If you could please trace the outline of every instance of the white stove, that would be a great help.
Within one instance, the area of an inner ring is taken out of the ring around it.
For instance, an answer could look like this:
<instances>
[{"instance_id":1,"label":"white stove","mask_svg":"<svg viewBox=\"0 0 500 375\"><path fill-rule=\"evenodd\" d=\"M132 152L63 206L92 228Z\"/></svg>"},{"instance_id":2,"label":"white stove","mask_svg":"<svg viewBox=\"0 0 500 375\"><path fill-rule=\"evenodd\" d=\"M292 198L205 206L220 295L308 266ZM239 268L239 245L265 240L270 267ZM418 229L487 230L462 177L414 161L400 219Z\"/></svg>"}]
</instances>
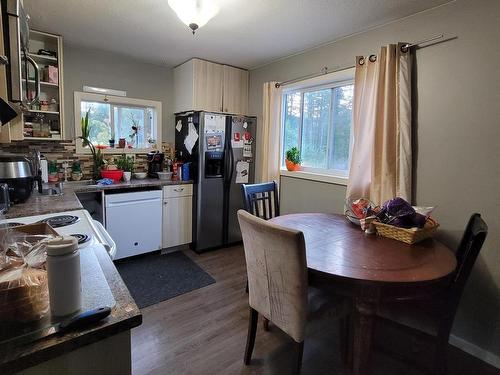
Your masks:
<instances>
[{"instance_id":1,"label":"white stove","mask_svg":"<svg viewBox=\"0 0 500 375\"><path fill-rule=\"evenodd\" d=\"M93 245L103 245L112 259L114 259L116 252L116 244L101 223L92 219L87 210L80 210L68 211L64 212L32 216L0 220L0 227L5 226L15 226L15 224L31 224L39 222L46 222L52 226L60 235L72 235L76 237L79 244L79 248L82 248Z\"/></svg>"}]
</instances>

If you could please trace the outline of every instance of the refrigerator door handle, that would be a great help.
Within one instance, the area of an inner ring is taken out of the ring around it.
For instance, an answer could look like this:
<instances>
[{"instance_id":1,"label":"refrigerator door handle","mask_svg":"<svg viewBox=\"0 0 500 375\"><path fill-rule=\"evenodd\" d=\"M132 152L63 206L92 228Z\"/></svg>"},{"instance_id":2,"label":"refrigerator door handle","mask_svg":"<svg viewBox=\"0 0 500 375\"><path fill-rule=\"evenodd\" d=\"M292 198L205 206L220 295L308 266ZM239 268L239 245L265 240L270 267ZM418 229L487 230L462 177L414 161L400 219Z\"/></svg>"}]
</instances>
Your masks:
<instances>
[{"instance_id":1,"label":"refrigerator door handle","mask_svg":"<svg viewBox=\"0 0 500 375\"><path fill-rule=\"evenodd\" d=\"M234 159L233 150L231 146L230 146L228 151L229 155L230 162L229 164L229 168L230 174L229 172L227 183L230 184L231 184L234 171Z\"/></svg>"}]
</instances>

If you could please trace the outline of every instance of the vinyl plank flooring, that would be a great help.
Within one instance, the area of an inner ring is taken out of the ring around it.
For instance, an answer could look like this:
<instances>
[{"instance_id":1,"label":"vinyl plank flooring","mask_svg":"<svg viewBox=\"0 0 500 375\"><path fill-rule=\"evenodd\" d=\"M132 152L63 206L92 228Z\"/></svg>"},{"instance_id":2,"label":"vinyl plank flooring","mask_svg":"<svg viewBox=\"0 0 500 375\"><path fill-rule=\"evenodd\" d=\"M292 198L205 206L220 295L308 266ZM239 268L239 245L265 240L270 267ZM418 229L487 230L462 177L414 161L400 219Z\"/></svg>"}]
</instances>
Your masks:
<instances>
[{"instance_id":1,"label":"vinyl plank flooring","mask_svg":"<svg viewBox=\"0 0 500 375\"><path fill-rule=\"evenodd\" d=\"M290 339L272 324L269 332L264 332L260 321L251 366L243 366L243 355L245 346L248 320L248 297L244 290L246 281L245 261L242 246L236 246L199 255L189 250L184 252L215 279L216 283L143 309L143 324L132 331L132 362L134 375L151 374L173 374L178 375L219 374L223 375L242 374L291 374L294 361ZM350 374L349 370L340 363L336 321L317 321L309 325L305 344L302 374ZM459 375L470 373L500 375L499 371L455 348L449 348L450 375ZM373 357L373 373L387 375L421 375L425 373L398 359L377 351ZM383 341L410 340L399 333L384 329Z\"/></svg>"}]
</instances>

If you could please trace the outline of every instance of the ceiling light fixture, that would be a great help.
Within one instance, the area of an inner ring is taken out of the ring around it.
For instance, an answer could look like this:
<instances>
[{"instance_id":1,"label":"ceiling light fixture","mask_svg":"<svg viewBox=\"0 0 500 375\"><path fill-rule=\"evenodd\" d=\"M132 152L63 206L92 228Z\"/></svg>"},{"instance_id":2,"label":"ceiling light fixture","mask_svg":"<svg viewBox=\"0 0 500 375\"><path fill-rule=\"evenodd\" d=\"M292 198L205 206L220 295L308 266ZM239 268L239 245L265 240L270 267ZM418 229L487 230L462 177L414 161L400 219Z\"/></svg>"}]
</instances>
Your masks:
<instances>
[{"instance_id":1,"label":"ceiling light fixture","mask_svg":"<svg viewBox=\"0 0 500 375\"><path fill-rule=\"evenodd\" d=\"M181 21L191 29L194 35L196 30L204 25L219 12L219 7L211 0L168 0L168 4L175 12Z\"/></svg>"}]
</instances>

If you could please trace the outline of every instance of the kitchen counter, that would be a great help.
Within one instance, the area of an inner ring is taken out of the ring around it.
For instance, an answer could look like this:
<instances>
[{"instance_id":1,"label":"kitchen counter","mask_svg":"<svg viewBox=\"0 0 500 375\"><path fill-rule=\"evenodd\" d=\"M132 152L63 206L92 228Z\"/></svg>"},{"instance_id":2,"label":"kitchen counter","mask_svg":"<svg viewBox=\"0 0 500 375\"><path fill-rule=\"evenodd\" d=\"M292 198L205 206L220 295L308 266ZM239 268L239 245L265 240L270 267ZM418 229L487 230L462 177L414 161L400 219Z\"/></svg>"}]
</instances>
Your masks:
<instances>
[{"instance_id":1,"label":"kitchen counter","mask_svg":"<svg viewBox=\"0 0 500 375\"><path fill-rule=\"evenodd\" d=\"M112 310L110 316L98 324L87 329L61 334L52 335L31 343L11 348L11 347L0 349L0 374L9 374L31 368L29 373L37 373L40 369L36 366L46 366L60 357L81 349L85 350L86 346L98 345L122 334L128 334L133 327L139 326L142 322L142 315L128 291L112 261L103 247L95 247L94 251L117 305ZM105 351L106 347L101 349ZM124 357L126 353L122 353Z\"/></svg>"},{"instance_id":2,"label":"kitchen counter","mask_svg":"<svg viewBox=\"0 0 500 375\"><path fill-rule=\"evenodd\" d=\"M59 196L49 196L41 195L35 190L30 198L24 203L13 205L4 217L7 219L27 216L31 216L75 210L83 208L75 193L88 193L122 189L133 189L161 187L169 185L192 184L194 181L184 181L170 180L166 181L157 179L148 178L146 179L134 179L129 182L121 182L110 185L103 185L89 184L85 182L69 182L64 184L64 194Z\"/></svg>"}]
</instances>

